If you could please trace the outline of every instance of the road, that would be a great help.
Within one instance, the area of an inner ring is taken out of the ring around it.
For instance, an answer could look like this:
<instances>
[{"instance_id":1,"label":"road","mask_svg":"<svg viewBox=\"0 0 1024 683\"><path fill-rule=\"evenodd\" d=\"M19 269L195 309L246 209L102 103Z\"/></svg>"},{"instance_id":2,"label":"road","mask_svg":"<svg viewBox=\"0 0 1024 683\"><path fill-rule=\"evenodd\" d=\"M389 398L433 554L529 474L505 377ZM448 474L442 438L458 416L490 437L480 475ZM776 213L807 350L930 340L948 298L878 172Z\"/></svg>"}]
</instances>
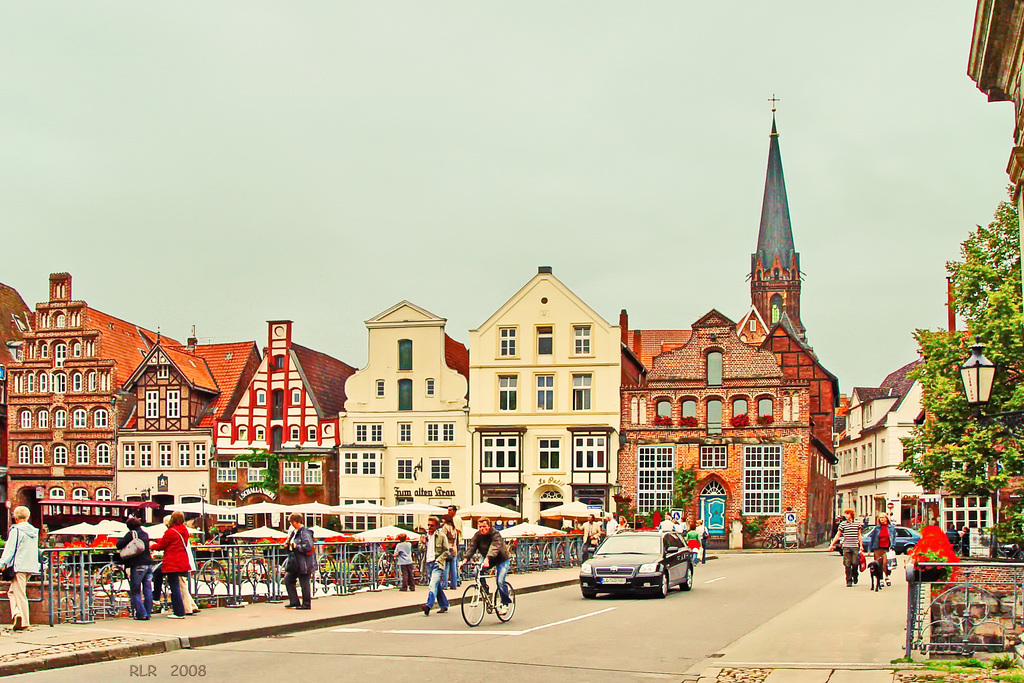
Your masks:
<instances>
[{"instance_id":1,"label":"road","mask_svg":"<svg viewBox=\"0 0 1024 683\"><path fill-rule=\"evenodd\" d=\"M674 592L665 600L607 596L585 601L575 586L520 596L517 613L509 624L501 624L490 614L479 628L468 629L455 605L447 615L406 615L360 623L353 627L328 629L148 657L10 677L9 681L98 683L144 678L149 681L206 680L231 683L337 681L443 681L447 683L494 680L535 683L552 680L591 681L678 681L722 656L730 645L788 611L821 612L807 599L841 578L841 567L835 554L814 553L730 554L699 567L692 592ZM819 618L801 618L786 630L807 628L800 641L819 639L822 626ZM847 589L865 595L839 594L849 598L868 599L866 587ZM174 622L167 619L169 633Z\"/></svg>"}]
</instances>

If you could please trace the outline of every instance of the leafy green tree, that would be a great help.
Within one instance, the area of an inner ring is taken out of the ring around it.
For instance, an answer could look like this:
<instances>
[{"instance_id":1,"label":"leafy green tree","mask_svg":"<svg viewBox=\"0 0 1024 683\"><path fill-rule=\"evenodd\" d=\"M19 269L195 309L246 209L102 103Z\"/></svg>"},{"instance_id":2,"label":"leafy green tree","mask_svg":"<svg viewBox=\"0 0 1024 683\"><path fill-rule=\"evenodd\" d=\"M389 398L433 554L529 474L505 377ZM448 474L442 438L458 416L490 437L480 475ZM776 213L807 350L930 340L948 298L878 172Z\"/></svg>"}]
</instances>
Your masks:
<instances>
[{"instance_id":1,"label":"leafy green tree","mask_svg":"<svg viewBox=\"0 0 1024 683\"><path fill-rule=\"evenodd\" d=\"M946 263L953 286L953 306L966 323L968 332L917 330L915 334L924 362L914 373L921 383L927 419L903 440L906 458L902 466L923 488L961 495L990 494L998 490L1020 486L1015 478L1024 475L1024 462L1019 441L997 425L979 422L967 404L958 372L977 336L985 346L984 354L999 367L987 413L1024 410L1024 356L1019 219L1013 204L1001 201L992 222L986 227L978 226L961 245L962 260ZM1024 538L1024 511L1003 510L1002 534Z\"/></svg>"}]
</instances>

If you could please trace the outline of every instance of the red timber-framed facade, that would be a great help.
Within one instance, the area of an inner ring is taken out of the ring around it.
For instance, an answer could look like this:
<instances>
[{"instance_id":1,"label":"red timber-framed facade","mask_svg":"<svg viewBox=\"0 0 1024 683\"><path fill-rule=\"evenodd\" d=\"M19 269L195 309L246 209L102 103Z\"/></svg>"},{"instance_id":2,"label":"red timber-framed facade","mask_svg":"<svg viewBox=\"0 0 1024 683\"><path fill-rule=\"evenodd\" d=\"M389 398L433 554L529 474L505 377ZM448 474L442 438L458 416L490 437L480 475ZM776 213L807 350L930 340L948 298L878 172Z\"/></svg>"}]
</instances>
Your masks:
<instances>
[{"instance_id":1,"label":"red timber-framed facade","mask_svg":"<svg viewBox=\"0 0 1024 683\"><path fill-rule=\"evenodd\" d=\"M292 321L268 321L268 345L264 356L233 410L215 421L216 456L212 462L211 503L244 505L268 500L285 504L316 502L338 504L338 453L340 417L345 401L344 383L356 369L341 361L292 342ZM263 461L252 461L251 454L265 451L273 456ZM266 468L276 466L276 472L267 478ZM277 482L273 489L265 487L268 480ZM244 461L238 455L251 456Z\"/></svg>"},{"instance_id":2,"label":"red timber-framed facade","mask_svg":"<svg viewBox=\"0 0 1024 683\"><path fill-rule=\"evenodd\" d=\"M127 501L153 501L161 507L174 503L200 502L209 489L214 420L231 414L260 363L259 351L254 341L232 343L200 345L191 337L187 346L180 346L161 342L152 348L125 384L124 391L134 397L132 409L118 434L117 487L120 496Z\"/></svg>"},{"instance_id":3,"label":"red timber-framed facade","mask_svg":"<svg viewBox=\"0 0 1024 683\"><path fill-rule=\"evenodd\" d=\"M33 523L41 523L39 501L45 499L73 499L106 502L117 498L114 457L118 419L130 410L130 399L117 391L156 342L158 334L99 311L72 297L72 279L69 273L50 274L49 300L36 305L31 328L24 333L20 360L9 367L9 409L12 417L8 456L8 499L12 505L27 505L32 512Z\"/></svg>"}]
</instances>

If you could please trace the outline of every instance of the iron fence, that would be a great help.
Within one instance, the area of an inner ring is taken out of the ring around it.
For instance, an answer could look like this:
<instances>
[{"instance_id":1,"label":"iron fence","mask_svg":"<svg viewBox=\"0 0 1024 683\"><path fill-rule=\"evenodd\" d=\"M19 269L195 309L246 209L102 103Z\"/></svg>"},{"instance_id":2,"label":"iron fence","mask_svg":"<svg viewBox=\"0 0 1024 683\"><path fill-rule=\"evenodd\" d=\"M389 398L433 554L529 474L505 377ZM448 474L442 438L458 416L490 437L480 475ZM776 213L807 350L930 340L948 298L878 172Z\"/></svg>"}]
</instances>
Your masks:
<instances>
[{"instance_id":1,"label":"iron fence","mask_svg":"<svg viewBox=\"0 0 1024 683\"><path fill-rule=\"evenodd\" d=\"M920 571L908 576L907 620L905 654L909 658L913 650L928 653L968 654L979 651L1000 652L1012 650L1024 629L1024 613L1022 581L1024 577L1024 563L988 562L960 562L956 563L920 563Z\"/></svg>"},{"instance_id":2,"label":"iron fence","mask_svg":"<svg viewBox=\"0 0 1024 683\"><path fill-rule=\"evenodd\" d=\"M61 623L89 623L99 620L130 616L130 597L127 573L112 549L45 549L40 598L46 602L50 625ZM189 591L197 603L206 606L239 607L252 602L280 602L285 595L281 566L288 553L278 544L198 546L193 549L198 569L189 575ZM396 587L400 584L400 573L394 561L394 541L370 542L316 543L317 568L310 580L313 598L321 598ZM517 573L580 565L583 544L579 536L510 538L508 545L512 560L511 572ZM414 577L421 584L425 582L422 549L413 544ZM158 595L161 576L158 571L154 579L154 597ZM461 579L471 578L472 569L463 567ZM462 543L459 556L464 556L466 546Z\"/></svg>"}]
</instances>

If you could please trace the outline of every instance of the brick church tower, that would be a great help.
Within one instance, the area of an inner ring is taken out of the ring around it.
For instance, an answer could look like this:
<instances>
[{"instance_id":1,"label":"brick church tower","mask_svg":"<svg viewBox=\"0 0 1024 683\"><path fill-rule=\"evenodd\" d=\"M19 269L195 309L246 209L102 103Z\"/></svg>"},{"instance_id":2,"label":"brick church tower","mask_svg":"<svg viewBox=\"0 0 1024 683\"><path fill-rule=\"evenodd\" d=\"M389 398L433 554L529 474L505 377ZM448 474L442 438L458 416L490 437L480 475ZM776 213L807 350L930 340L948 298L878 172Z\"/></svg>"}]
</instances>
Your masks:
<instances>
[{"instance_id":1,"label":"brick church tower","mask_svg":"<svg viewBox=\"0 0 1024 683\"><path fill-rule=\"evenodd\" d=\"M773 110L773 118L757 250L751 257L751 297L753 305L766 323L771 326L786 317L795 332L803 339L806 335L800 316L801 276L799 266L799 255L795 250L777 130Z\"/></svg>"}]
</instances>

